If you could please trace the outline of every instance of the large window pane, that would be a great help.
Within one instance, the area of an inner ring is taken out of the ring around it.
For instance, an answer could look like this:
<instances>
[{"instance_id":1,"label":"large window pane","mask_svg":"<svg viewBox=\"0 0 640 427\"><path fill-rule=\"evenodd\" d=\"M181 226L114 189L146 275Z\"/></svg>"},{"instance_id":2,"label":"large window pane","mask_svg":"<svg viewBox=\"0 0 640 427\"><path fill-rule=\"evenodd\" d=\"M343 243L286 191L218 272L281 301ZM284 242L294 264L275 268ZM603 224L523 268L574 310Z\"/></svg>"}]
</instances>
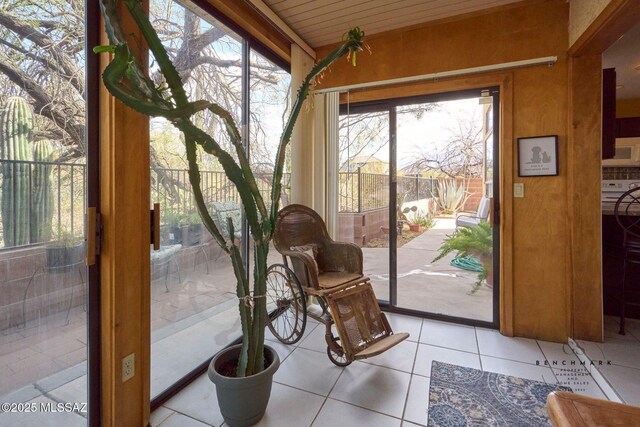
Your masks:
<instances>
[{"instance_id":1,"label":"large window pane","mask_svg":"<svg viewBox=\"0 0 640 427\"><path fill-rule=\"evenodd\" d=\"M491 255L485 260L485 255L471 249L473 256L461 258L456 251L434 262L445 240L464 224L472 231L473 245L491 253L490 240L487 249L481 246L477 215L486 223L489 209L485 173L482 166L491 167L493 160L492 151L484 148L492 147L493 141L485 124L486 104L480 103L478 97L464 99L397 106L397 179L398 209L404 216L403 233L398 235L397 254L397 306L443 315L459 317L489 322L493 321L493 297L492 284L478 276L483 264L491 262Z\"/></svg>"},{"instance_id":2,"label":"large window pane","mask_svg":"<svg viewBox=\"0 0 640 427\"><path fill-rule=\"evenodd\" d=\"M381 300L389 300L389 152L389 115L387 111L356 114L348 114L340 117L339 132L340 143L339 160L339 192L338 241L351 242L363 247L364 273L371 279L377 298Z\"/></svg>"},{"instance_id":3,"label":"large window pane","mask_svg":"<svg viewBox=\"0 0 640 427\"><path fill-rule=\"evenodd\" d=\"M49 2L5 0L0 8L0 15L7 24L0 24L0 202L0 369L0 398L2 402L46 404L87 402L87 366L86 302L87 274L84 265L84 218L86 198L85 182L85 49L84 2L76 0ZM0 412L0 425L42 425L41 414ZM86 425L87 407L76 413L46 413L49 423L62 425Z\"/></svg>"},{"instance_id":4,"label":"large window pane","mask_svg":"<svg viewBox=\"0 0 640 427\"><path fill-rule=\"evenodd\" d=\"M156 396L229 343L241 335L235 277L229 257L222 251L203 227L196 211L187 171L188 167L182 136L166 120L152 119L151 124L151 202L161 204L161 223L162 249L151 253L152 398ZM153 0L151 4L151 19L184 81L190 100L203 99L215 102L231 112L241 131L245 131L243 120L250 120L249 131L252 164L265 198L269 198L275 151L282 126L282 117L287 106L289 77L287 73L255 52L249 58L243 57L244 40L210 16L186 8L179 4ZM200 151L199 156L204 197L214 220L223 234L227 236L226 217L232 217L235 229L234 238L239 246L243 246L243 211L238 194L215 157ZM214 137L224 149L236 156L223 124L208 111L195 116L195 124ZM243 67L248 61L250 66L251 101L249 118L243 116ZM158 71L151 57L150 72L152 77L158 79Z\"/></svg>"},{"instance_id":5,"label":"large window pane","mask_svg":"<svg viewBox=\"0 0 640 427\"><path fill-rule=\"evenodd\" d=\"M239 320L233 270L229 259L206 232L196 211L187 172L188 168L183 138L175 128L165 120L153 119L151 123L151 201L161 204L161 251L152 251L151 316L152 342L151 397L155 397L239 335ZM242 93L242 40L211 17L201 17L178 3L153 0L150 6L152 20L184 82L191 100L204 99L217 102L233 114L235 121L240 124ZM231 215L235 217L237 241L241 239L241 209L238 195L216 158L201 151L199 156L202 173L202 188L211 212L220 212L213 219L220 225L221 218ZM210 112L202 112L193 121L229 150L230 142L220 122ZM159 81L158 71L151 57L150 75Z\"/></svg>"}]
</instances>

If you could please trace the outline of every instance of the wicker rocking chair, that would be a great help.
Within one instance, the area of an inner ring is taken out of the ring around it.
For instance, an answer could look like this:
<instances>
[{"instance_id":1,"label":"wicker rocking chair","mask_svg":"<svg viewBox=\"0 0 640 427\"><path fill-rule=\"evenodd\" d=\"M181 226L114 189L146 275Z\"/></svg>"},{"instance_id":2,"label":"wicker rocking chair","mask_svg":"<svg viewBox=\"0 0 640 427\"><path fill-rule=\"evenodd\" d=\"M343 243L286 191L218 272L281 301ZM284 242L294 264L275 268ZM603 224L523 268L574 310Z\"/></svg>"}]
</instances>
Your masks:
<instances>
[{"instance_id":1,"label":"wicker rocking chair","mask_svg":"<svg viewBox=\"0 0 640 427\"><path fill-rule=\"evenodd\" d=\"M267 279L269 291L273 296L268 298L277 314L269 326L272 333L284 343L298 342L303 333L307 315L327 325L325 337L328 346L327 353L332 362L339 366L346 366L354 360L371 357L384 352L410 336L406 333L394 334L385 316L381 311L368 278L363 273L363 257L361 248L354 244L333 241L329 236L324 222L316 212L306 206L294 204L284 208L279 212L273 244L283 257L284 263L271 266ZM306 301L309 296L315 296L323 313L317 314L307 310ZM277 316L283 314L295 314L282 327L278 325ZM339 337L333 336L332 327L334 323ZM282 298L284 294L293 295L293 299ZM285 282L276 280L285 277Z\"/></svg>"}]
</instances>

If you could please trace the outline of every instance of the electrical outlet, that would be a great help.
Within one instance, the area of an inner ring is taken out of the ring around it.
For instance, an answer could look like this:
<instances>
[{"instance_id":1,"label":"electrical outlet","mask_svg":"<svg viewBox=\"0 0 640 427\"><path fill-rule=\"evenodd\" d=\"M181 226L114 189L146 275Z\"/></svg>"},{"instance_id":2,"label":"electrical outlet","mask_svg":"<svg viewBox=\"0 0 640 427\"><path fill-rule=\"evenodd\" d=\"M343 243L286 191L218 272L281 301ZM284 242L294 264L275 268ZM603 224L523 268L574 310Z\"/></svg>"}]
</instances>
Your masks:
<instances>
[{"instance_id":1,"label":"electrical outlet","mask_svg":"<svg viewBox=\"0 0 640 427\"><path fill-rule=\"evenodd\" d=\"M122 382L125 382L135 376L135 353L131 353L131 354L127 356L122 359Z\"/></svg>"}]
</instances>

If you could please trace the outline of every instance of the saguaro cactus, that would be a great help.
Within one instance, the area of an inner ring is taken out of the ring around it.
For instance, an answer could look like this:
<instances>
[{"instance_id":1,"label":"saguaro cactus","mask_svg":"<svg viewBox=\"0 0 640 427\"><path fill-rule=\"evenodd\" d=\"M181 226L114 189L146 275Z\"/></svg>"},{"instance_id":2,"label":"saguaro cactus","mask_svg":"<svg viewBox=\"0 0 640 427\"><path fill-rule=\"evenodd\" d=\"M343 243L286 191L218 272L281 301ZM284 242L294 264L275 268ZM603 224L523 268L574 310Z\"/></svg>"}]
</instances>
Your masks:
<instances>
[{"instance_id":1,"label":"saguaro cactus","mask_svg":"<svg viewBox=\"0 0 640 427\"><path fill-rule=\"evenodd\" d=\"M30 165L19 161L29 161L33 160L30 140L33 127L33 113L27 101L21 97L10 97L0 109L0 159L5 160L2 164L1 209L4 243L4 247L18 246L28 244L30 239L29 226Z\"/></svg>"},{"instance_id":2,"label":"saguaro cactus","mask_svg":"<svg viewBox=\"0 0 640 427\"><path fill-rule=\"evenodd\" d=\"M43 163L52 161L53 154L52 143L48 140L42 140L33 143L33 159L35 162L33 170L33 178L32 207L30 219L31 223L30 228L31 243L48 242L51 238L52 221L54 208L54 198L52 178L52 165Z\"/></svg>"}]
</instances>

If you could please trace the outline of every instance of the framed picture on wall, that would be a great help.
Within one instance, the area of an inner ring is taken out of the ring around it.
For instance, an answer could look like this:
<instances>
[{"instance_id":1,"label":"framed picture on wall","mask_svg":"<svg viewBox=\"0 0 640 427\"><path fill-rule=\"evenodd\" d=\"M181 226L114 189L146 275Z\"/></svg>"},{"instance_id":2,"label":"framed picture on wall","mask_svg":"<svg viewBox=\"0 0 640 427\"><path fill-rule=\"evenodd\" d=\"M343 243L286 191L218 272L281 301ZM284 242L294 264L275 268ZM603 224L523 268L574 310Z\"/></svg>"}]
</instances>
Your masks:
<instances>
[{"instance_id":1,"label":"framed picture on wall","mask_svg":"<svg viewBox=\"0 0 640 427\"><path fill-rule=\"evenodd\" d=\"M557 135L544 136L518 138L518 176L522 177L537 176L558 176L558 158Z\"/></svg>"}]
</instances>

